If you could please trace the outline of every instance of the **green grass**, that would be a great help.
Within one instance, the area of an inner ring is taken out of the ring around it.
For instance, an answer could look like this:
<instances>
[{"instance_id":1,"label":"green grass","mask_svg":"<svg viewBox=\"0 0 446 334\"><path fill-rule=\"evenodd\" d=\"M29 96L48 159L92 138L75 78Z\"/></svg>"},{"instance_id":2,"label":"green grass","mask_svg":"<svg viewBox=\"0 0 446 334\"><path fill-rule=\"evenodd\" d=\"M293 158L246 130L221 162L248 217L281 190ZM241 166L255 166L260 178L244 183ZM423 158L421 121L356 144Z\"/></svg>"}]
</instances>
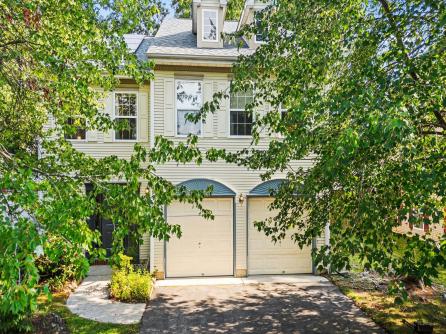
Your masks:
<instances>
[{"instance_id":1,"label":"green grass","mask_svg":"<svg viewBox=\"0 0 446 334\"><path fill-rule=\"evenodd\" d=\"M403 323L403 318L411 323L418 321L434 324L434 332L438 334L446 334L446 304L437 297L424 302L411 299L400 305L394 303L394 298L384 293L377 291L365 291L353 289L338 283L337 284L345 295L352 299L358 307L359 307L378 324L391 334L406 334L413 333L412 329Z\"/></svg>"},{"instance_id":2,"label":"green grass","mask_svg":"<svg viewBox=\"0 0 446 334\"><path fill-rule=\"evenodd\" d=\"M123 325L102 323L82 318L70 312L68 308L65 305L66 301L68 297L68 293L61 292L53 294L53 299L50 301L43 297L39 299L39 303L42 308L38 315L43 315L52 312L59 314L66 322L71 333L82 334L134 334L139 333L139 324L129 325Z\"/></svg>"},{"instance_id":3,"label":"green grass","mask_svg":"<svg viewBox=\"0 0 446 334\"><path fill-rule=\"evenodd\" d=\"M446 268L439 270L439 275L438 277L433 279L433 282L437 284L440 284L446 287Z\"/></svg>"}]
</instances>

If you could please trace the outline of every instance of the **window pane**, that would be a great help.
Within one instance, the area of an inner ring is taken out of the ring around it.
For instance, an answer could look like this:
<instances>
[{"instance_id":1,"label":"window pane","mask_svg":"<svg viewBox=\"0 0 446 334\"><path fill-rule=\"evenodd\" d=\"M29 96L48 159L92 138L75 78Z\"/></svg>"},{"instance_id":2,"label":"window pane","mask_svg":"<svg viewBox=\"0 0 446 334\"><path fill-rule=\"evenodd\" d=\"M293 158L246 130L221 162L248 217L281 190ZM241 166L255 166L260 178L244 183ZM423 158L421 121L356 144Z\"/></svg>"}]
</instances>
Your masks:
<instances>
[{"instance_id":1,"label":"window pane","mask_svg":"<svg viewBox=\"0 0 446 334\"><path fill-rule=\"evenodd\" d=\"M186 115L189 114L193 113L197 113L197 111L191 110L177 110L177 134L180 135L188 135L190 134L201 135L201 122L194 123L186 119Z\"/></svg>"},{"instance_id":2,"label":"window pane","mask_svg":"<svg viewBox=\"0 0 446 334\"><path fill-rule=\"evenodd\" d=\"M267 36L267 32L264 26L262 28L262 17L261 13L256 13L255 15L255 19L256 31L255 38L256 42L263 42L268 40Z\"/></svg>"},{"instance_id":3,"label":"window pane","mask_svg":"<svg viewBox=\"0 0 446 334\"><path fill-rule=\"evenodd\" d=\"M230 108L233 109L245 109L246 104L254 102L253 101L253 94L252 90L250 90L246 92L237 92L231 93L230 100Z\"/></svg>"},{"instance_id":4,"label":"window pane","mask_svg":"<svg viewBox=\"0 0 446 334\"><path fill-rule=\"evenodd\" d=\"M66 133L64 135L65 139L74 140L85 140L86 138L86 131L85 126L86 128L85 120L80 118L71 118L71 117L67 119L66 123L69 127L66 129Z\"/></svg>"},{"instance_id":5,"label":"window pane","mask_svg":"<svg viewBox=\"0 0 446 334\"><path fill-rule=\"evenodd\" d=\"M201 108L202 104L202 83L193 81L177 81L177 85L176 89L177 93L177 109L197 110Z\"/></svg>"},{"instance_id":6,"label":"window pane","mask_svg":"<svg viewBox=\"0 0 446 334\"><path fill-rule=\"evenodd\" d=\"M251 135L252 125L252 115L243 110L231 110L230 113L230 135L236 135L240 136Z\"/></svg>"},{"instance_id":7,"label":"window pane","mask_svg":"<svg viewBox=\"0 0 446 334\"><path fill-rule=\"evenodd\" d=\"M136 116L137 114L137 102L136 94L130 93L116 93L115 96L115 115L118 116Z\"/></svg>"},{"instance_id":8,"label":"window pane","mask_svg":"<svg viewBox=\"0 0 446 334\"><path fill-rule=\"evenodd\" d=\"M120 128L115 130L115 139L120 140L136 140L137 138L137 124L136 119L132 118L119 118L114 120L119 127Z\"/></svg>"},{"instance_id":9,"label":"window pane","mask_svg":"<svg viewBox=\"0 0 446 334\"><path fill-rule=\"evenodd\" d=\"M217 12L215 11L203 11L203 18L204 22L203 29L203 39L213 41L217 40Z\"/></svg>"}]
</instances>

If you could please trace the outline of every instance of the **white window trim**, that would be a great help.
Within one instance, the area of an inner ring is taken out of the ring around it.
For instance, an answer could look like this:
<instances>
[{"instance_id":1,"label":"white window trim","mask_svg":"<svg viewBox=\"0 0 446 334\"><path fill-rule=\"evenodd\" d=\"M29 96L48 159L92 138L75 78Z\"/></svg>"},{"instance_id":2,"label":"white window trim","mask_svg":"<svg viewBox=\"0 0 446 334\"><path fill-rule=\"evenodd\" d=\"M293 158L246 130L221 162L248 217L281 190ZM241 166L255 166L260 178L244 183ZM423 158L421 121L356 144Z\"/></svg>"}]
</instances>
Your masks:
<instances>
[{"instance_id":1,"label":"white window trim","mask_svg":"<svg viewBox=\"0 0 446 334\"><path fill-rule=\"evenodd\" d=\"M262 41L258 41L257 39L257 35L255 35L254 38L255 43L260 44L264 44L267 42L263 40Z\"/></svg>"},{"instance_id":2,"label":"white window trim","mask_svg":"<svg viewBox=\"0 0 446 334\"><path fill-rule=\"evenodd\" d=\"M175 132L175 137L182 138L186 138L190 135L182 135L178 134L178 116L177 95L177 84L179 81L188 82L197 82L201 83L201 99L202 105L197 109L198 113L203 106L203 98L204 94L203 93L204 87L203 82L202 80L186 79L176 79L175 82L174 100L175 102L175 118L174 122ZM199 137L203 137L203 122L204 121L200 120L200 134L195 136Z\"/></svg>"},{"instance_id":3,"label":"white window trim","mask_svg":"<svg viewBox=\"0 0 446 334\"><path fill-rule=\"evenodd\" d=\"M203 9L202 12L202 41L205 42L218 43L219 41L219 34L218 15L218 10L212 9ZM214 12L216 15L216 39L214 40L209 40L204 38L204 31L205 19L204 21L205 16L205 12Z\"/></svg>"},{"instance_id":4,"label":"white window trim","mask_svg":"<svg viewBox=\"0 0 446 334\"><path fill-rule=\"evenodd\" d=\"M266 42L265 40L259 41L257 39L257 34L255 34L254 37L254 42L257 44L265 44ZM257 24L256 17L256 13L259 11L256 11L254 13L254 22L256 26ZM260 11L262 10L258 10ZM263 11L263 8L262 9Z\"/></svg>"},{"instance_id":5,"label":"white window trim","mask_svg":"<svg viewBox=\"0 0 446 334\"><path fill-rule=\"evenodd\" d=\"M139 124L138 120L139 114L139 95L137 91L127 90L129 91L114 91L113 94L113 101L112 105L113 113L113 120L121 118L131 118L136 119L136 139L116 139L116 134L114 129L112 135L113 142L138 142L139 138L139 128L138 130ZM115 112L116 110L115 105L116 107L116 94L132 94L136 95L136 115L134 116L116 116Z\"/></svg>"},{"instance_id":6,"label":"white window trim","mask_svg":"<svg viewBox=\"0 0 446 334\"><path fill-rule=\"evenodd\" d=\"M246 138L252 138L252 128L251 130L251 134L249 135L231 135L231 111L246 111L246 108L242 109L238 108L231 108L230 99L231 101L231 94L229 94L228 104L229 108L228 123L228 132L227 136L230 138L241 138L239 139ZM256 118L256 114L253 110L252 117L252 125L254 125Z\"/></svg>"}]
</instances>

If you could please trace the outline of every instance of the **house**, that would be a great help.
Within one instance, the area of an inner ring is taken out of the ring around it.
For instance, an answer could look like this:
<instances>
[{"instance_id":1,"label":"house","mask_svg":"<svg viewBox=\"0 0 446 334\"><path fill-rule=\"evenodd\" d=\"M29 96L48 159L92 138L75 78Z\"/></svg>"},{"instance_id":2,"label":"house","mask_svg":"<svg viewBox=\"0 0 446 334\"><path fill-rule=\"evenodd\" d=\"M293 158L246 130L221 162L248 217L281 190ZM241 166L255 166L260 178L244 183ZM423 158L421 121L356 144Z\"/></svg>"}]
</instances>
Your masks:
<instances>
[{"instance_id":1,"label":"house","mask_svg":"<svg viewBox=\"0 0 446 334\"><path fill-rule=\"evenodd\" d=\"M255 12L265 7L265 3L255 0L247 0L239 21L225 21L226 0L193 0L192 19L166 18L155 36L131 35L125 36L130 49L142 59L150 58L155 61L154 79L148 85L140 87L128 79L121 79L121 86L106 97L105 110L116 119L127 119L131 126L130 130L105 133L93 132L81 133L73 137L73 146L98 158L112 154L125 158L129 157L136 141L148 147L153 145L155 136L163 136L180 143L190 133L198 134L200 148L216 147L234 151L250 146L251 138L252 116L245 114L244 105L253 97L251 92L239 93L221 102L220 110L207 116L206 122L194 124L185 119L186 114L199 110L204 102L211 99L215 92L228 89L231 81L231 66L240 54L251 54L262 42L261 36L245 38L241 49L223 42L221 32L230 33L253 21ZM275 175L273 180L262 182L258 171L247 170L242 167L221 162L181 165L171 162L157 168L157 173L178 185L182 185L189 189L204 189L213 185L213 195L204 200L204 207L212 209L216 220L210 221L199 216L197 210L186 204L175 203L164 209L167 223L181 224L182 238L173 238L168 242L147 236L145 242L139 246L139 260L149 262L151 271L155 271L158 278L205 276L230 276L243 277L248 275L269 274L314 273L310 247L301 249L288 238L276 244L254 227L253 222L275 214L267 209L271 202L270 189L277 188L285 177L284 173ZM310 168L312 160L296 161L296 165ZM313 246L326 242L322 236L314 240ZM269 138L262 138L259 147L267 145ZM116 114L120 110L126 110L121 114ZM268 111L265 107L260 113Z\"/></svg>"}]
</instances>

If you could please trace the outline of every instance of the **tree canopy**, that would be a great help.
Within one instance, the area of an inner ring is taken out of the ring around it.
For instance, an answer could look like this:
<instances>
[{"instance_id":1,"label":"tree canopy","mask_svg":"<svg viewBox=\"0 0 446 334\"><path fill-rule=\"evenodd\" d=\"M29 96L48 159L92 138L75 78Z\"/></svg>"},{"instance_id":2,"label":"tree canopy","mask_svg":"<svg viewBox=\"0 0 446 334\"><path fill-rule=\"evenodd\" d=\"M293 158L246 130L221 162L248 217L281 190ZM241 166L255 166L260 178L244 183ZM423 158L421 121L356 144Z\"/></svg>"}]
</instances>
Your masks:
<instances>
[{"instance_id":1,"label":"tree canopy","mask_svg":"<svg viewBox=\"0 0 446 334\"><path fill-rule=\"evenodd\" d=\"M171 5L175 12L175 16L179 18L191 18L191 10L192 0L172 0ZM227 6L227 10L225 20L239 20L241 12L242 12L245 1L243 0L228 0Z\"/></svg>"},{"instance_id":2,"label":"tree canopy","mask_svg":"<svg viewBox=\"0 0 446 334\"><path fill-rule=\"evenodd\" d=\"M171 235L180 233L178 226L165 224L163 206L176 199L199 203L202 193L194 192L186 194L184 190L175 188L171 183L155 175L155 165L170 160L200 162L203 158L196 145L196 138L191 138L176 146L160 137L153 148L137 144L130 159L121 159L115 156L95 159L73 148L64 135L76 133L79 124L68 121L75 118L89 131L105 131L118 127L103 110L104 94L114 89L119 83L118 77L130 78L142 86L152 78L152 63L138 61L135 55L129 52L122 35L139 28L143 21L146 29L152 30L152 17L159 12L150 0L105 1L101 0L69 1L42 0L30 1L0 1L0 240L0 308L1 330L8 332L26 324L24 320L36 307L36 298L47 287L38 285L39 277L36 261L43 255L56 262L61 255L71 258L82 275L88 268L88 262L83 253L88 252L92 259L104 256L104 250L94 248L92 244L100 244L98 232L90 230L87 223L88 217L97 213L113 218L116 227L113 236L113 260L123 249L124 238L129 234L141 244L144 231L166 240ZM107 200L101 205L94 199L100 194ZM93 191L86 194L85 183L91 184ZM116 181L123 181L126 185L116 186ZM141 184L147 185L147 190L140 189ZM209 212L204 209L203 214L209 216Z\"/></svg>"},{"instance_id":3,"label":"tree canopy","mask_svg":"<svg viewBox=\"0 0 446 334\"><path fill-rule=\"evenodd\" d=\"M288 182L278 192L273 207L280 210L278 217L257 224L273 238L281 238L289 227L298 226L305 233L293 235L298 245L311 244L312 238L322 233L328 221L331 230L330 247L323 246L316 256L319 263L334 270L349 268L351 257L359 258L365 266L383 273L393 273L396 278L413 276L429 284L431 279L446 262L446 242L414 236L402 243L403 235L393 232L405 220L430 224L443 222L446 205L446 87L446 3L442 1L418 0L279 1L261 12L262 24L247 26L236 35L262 33L267 40L253 55L240 57L234 69L233 91L255 88L255 101L246 108L252 112L260 105L270 104L269 112L256 118L255 142L265 135L273 138L267 150L247 149L234 154L227 154L226 159L254 169L266 169L262 177L269 178L275 171L287 171ZM310 168L296 168L292 161L311 158L315 164Z\"/></svg>"}]
</instances>

